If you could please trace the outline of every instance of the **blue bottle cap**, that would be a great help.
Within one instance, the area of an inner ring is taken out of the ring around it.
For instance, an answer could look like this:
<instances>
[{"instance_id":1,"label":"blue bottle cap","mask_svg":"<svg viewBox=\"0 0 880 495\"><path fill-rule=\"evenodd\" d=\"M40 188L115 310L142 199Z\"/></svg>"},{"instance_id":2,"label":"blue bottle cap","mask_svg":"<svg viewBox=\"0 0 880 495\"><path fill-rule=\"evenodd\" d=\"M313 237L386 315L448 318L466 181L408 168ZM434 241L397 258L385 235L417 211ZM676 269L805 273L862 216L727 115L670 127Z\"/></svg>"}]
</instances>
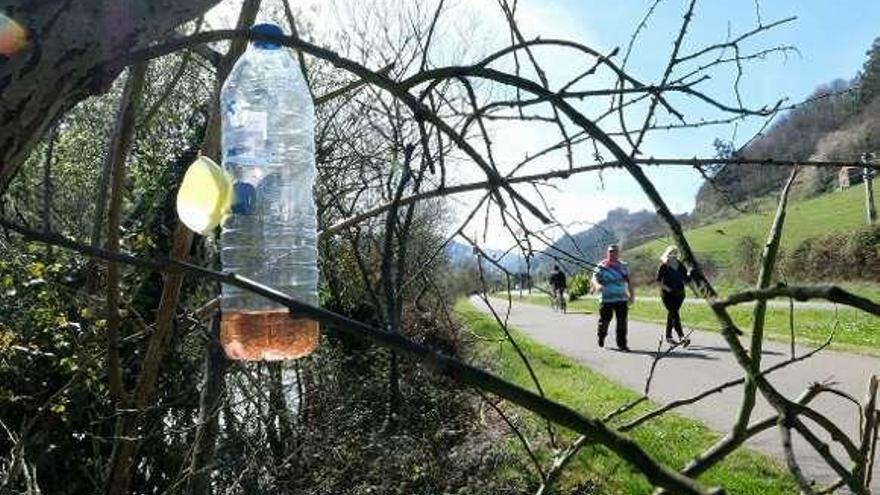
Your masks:
<instances>
[{"instance_id":1,"label":"blue bottle cap","mask_svg":"<svg viewBox=\"0 0 880 495\"><path fill-rule=\"evenodd\" d=\"M231 212L235 215L251 215L255 213L256 199L256 190L254 186L245 182L236 182L233 187L233 200L231 208Z\"/></svg>"},{"instance_id":2,"label":"blue bottle cap","mask_svg":"<svg viewBox=\"0 0 880 495\"><path fill-rule=\"evenodd\" d=\"M260 24L257 24L251 27L250 32L266 36L279 37L285 36L283 30L277 25L269 23L264 23ZM280 49L281 44L273 41L261 40L253 40L253 43L256 47L264 49Z\"/></svg>"}]
</instances>

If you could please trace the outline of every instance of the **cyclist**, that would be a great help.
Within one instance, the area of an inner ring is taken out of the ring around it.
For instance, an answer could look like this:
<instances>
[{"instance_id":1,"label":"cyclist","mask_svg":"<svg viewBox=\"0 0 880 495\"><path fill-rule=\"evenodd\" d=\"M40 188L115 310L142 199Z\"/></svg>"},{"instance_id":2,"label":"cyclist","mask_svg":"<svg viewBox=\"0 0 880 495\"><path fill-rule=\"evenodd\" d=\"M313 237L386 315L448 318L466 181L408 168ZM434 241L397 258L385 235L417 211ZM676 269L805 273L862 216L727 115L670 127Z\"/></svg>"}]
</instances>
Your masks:
<instances>
[{"instance_id":1,"label":"cyclist","mask_svg":"<svg viewBox=\"0 0 880 495\"><path fill-rule=\"evenodd\" d=\"M561 270L559 266L555 265L549 281L553 299L554 307L565 312L566 308L564 294L567 283L565 274Z\"/></svg>"}]
</instances>

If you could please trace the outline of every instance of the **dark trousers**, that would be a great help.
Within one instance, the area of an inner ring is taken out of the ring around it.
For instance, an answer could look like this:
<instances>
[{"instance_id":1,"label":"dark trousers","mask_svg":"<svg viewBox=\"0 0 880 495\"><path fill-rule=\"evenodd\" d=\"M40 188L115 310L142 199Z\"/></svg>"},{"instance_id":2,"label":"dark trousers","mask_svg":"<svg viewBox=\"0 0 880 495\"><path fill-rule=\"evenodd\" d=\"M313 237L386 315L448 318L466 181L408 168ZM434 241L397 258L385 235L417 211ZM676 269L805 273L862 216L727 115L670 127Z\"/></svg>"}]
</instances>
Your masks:
<instances>
[{"instance_id":1,"label":"dark trousers","mask_svg":"<svg viewBox=\"0 0 880 495\"><path fill-rule=\"evenodd\" d=\"M672 330L674 328L680 339L684 336L679 312L685 298L684 292L676 293L661 291L661 297L662 301L667 310L666 333L666 338L672 338Z\"/></svg>"},{"instance_id":2,"label":"dark trousers","mask_svg":"<svg viewBox=\"0 0 880 495\"><path fill-rule=\"evenodd\" d=\"M616 340L617 346L623 348L627 347L627 324L628 302L624 302L602 303L599 311L599 320L598 333L600 338L604 340L607 334L609 325L613 314L616 318Z\"/></svg>"}]
</instances>

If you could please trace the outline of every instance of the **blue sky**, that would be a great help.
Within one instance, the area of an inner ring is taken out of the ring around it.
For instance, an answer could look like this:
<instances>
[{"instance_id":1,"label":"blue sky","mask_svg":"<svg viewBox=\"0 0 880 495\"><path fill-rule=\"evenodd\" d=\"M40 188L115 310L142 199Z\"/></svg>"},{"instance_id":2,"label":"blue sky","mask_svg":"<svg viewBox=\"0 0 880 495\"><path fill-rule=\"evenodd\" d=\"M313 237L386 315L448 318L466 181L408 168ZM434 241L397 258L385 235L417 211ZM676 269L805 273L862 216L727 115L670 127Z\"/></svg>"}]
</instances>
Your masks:
<instances>
[{"instance_id":1,"label":"blue sky","mask_svg":"<svg viewBox=\"0 0 880 495\"><path fill-rule=\"evenodd\" d=\"M747 65L739 85L745 105L754 108L773 104L782 98L793 104L807 97L819 86L840 78L849 79L856 75L874 38L880 35L880 1L777 0L761 2L757 12L754 0L704 0L698 3L681 54L726 40L728 29L735 36L757 27L759 14L764 25L793 16L797 19L756 36L743 47L755 50L788 44L798 51L770 55ZM615 2L591 0L520 1L519 19L526 37L574 39L605 52L619 46L623 55L632 32L654 0L620 0ZM584 222L584 227L603 218L608 210L618 207L652 209L644 194L625 172L605 173L601 180L594 175L578 176L556 184L557 190L548 197L562 223L567 223L572 231L579 230L577 223ZM666 0L661 2L639 39L628 65L629 71L645 83L658 82L666 65L688 0ZM643 147L645 156L670 157L714 156L714 138L733 139L739 146L756 133L765 120L757 118L736 125L718 126L674 132L659 132L650 136ZM675 213L689 212L702 179L693 169L677 168L650 168L648 173ZM733 89L735 71L714 72L712 80L701 85L702 90L727 104L735 104ZM679 99L676 106L690 121L721 116L718 112L693 100ZM561 79L572 72L570 58L549 54L542 58L550 75L556 71ZM490 228L485 243L499 247L509 243L509 238ZM501 141L512 143L527 140L529 132L520 129L519 134L501 132Z\"/></svg>"},{"instance_id":2,"label":"blue sky","mask_svg":"<svg viewBox=\"0 0 880 495\"><path fill-rule=\"evenodd\" d=\"M762 33L744 46L748 51L790 44L798 53L774 54L747 65L739 87L746 106L759 107L787 98L789 103L801 101L820 85L838 78L850 79L859 71L872 40L880 34L880 0L765 0L758 4L763 25L796 15L794 21ZM526 38L561 38L575 40L606 53L620 46L619 63L632 33L654 0L519 0L517 17ZM435 66L472 63L509 43L497 0L446 0L448 9L438 28L430 59ZM610 172L602 175L586 174L553 183L554 189L545 190L545 198L559 220L572 231L582 230L614 208L653 209L643 193L625 172ZM665 67L688 0L662 0L641 36L627 66L630 73L646 83L658 82ZM753 29L759 20L755 0L700 0L681 53L724 41L729 28L733 36ZM364 13L384 9L398 10L412 8L413 0L299 0L293 4L310 18L316 42L333 48L336 33L362 26ZM714 138L733 139L739 145L752 136L765 121L756 118L738 125L653 133L642 146L645 156L670 157L712 157ZM496 157L503 172L524 156L560 139L553 130L520 123L511 123L493 128ZM702 177L690 168L648 168L648 173L675 213L691 212ZM545 50L538 55L557 88L590 61L573 59L571 52ZM732 88L735 72L721 70L699 88L726 103L735 103ZM505 247L510 244L497 217L491 218L486 236L481 236L483 217L466 230L480 237L491 247ZM719 113L690 99L676 98L676 106L690 121L719 117ZM449 175L452 182L480 181L482 174L472 163L462 162L462 168ZM469 194L451 199L452 210L461 218L483 194ZM525 174L559 167L562 161L539 163ZM590 155L582 152L574 165L591 163ZM432 13L437 0L425 0L425 12ZM607 82L598 77L589 88L607 87ZM521 187L519 191L538 202L528 187ZM265 0L264 10L270 10L273 0ZM338 16L348 11L357 12L343 19ZM226 1L226 11L234 11Z\"/></svg>"},{"instance_id":3,"label":"blue sky","mask_svg":"<svg viewBox=\"0 0 880 495\"><path fill-rule=\"evenodd\" d=\"M759 3L763 24L797 15L797 20L758 35L753 46L791 45L798 49L798 53L789 53L787 57L775 55L747 66L740 88L746 102L758 106L784 98L794 102L804 99L819 85L837 78L851 78L862 65L865 52L875 37L880 36L880 2L864 0L837 1L817 0L774 0ZM630 33L650 2L640 1L601 2L584 0L564 0L559 2L571 17L583 22L591 36L603 46L626 46ZM723 40L729 22L733 32L747 31L756 25L755 3L751 0L712 0L699 2L688 38L691 48ZM661 3L632 60L632 70L650 80L662 71L687 1L667 1ZM647 153L659 156L711 155L714 151L711 144L715 137L733 138L733 127L714 127L670 136L658 135L649 142ZM700 178L694 172L666 170L651 174L679 211L690 209ZM757 119L738 126L736 140L740 145L756 132L762 122ZM711 93L731 98L729 79L708 85ZM700 115L698 105L683 104L681 108L687 113L693 107L693 115ZM625 191L628 181L621 181Z\"/></svg>"}]
</instances>

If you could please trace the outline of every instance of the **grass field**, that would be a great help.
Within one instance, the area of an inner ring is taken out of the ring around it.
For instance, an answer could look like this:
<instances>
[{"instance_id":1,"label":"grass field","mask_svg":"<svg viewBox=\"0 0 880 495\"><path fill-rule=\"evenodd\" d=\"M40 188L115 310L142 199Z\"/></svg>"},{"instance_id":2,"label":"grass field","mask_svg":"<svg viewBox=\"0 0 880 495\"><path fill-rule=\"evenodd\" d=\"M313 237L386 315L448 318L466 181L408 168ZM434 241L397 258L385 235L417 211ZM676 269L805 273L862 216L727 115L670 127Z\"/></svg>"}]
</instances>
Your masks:
<instances>
[{"instance_id":1,"label":"grass field","mask_svg":"<svg viewBox=\"0 0 880 495\"><path fill-rule=\"evenodd\" d=\"M794 318L796 342L804 344L822 344L836 324L837 328L832 347L837 349L854 351L874 355L880 355L880 318L858 311L846 309L836 312L830 309L795 309ZM717 318L705 304L685 304L681 311L682 321L685 327L718 332ZM765 323L765 335L772 340L790 341L789 309L779 307L768 307ZM638 292L636 303L630 307L629 315L632 319L665 325L666 317L665 309L659 300L638 299ZM734 320L741 329L748 333L752 321L751 306L732 307L730 312ZM590 297L569 303L569 310L594 312L598 311L598 302ZM549 298L545 295L522 296L524 302L549 306ZM656 296L655 292L651 290L650 296ZM514 301L519 300L519 296L514 295Z\"/></svg>"},{"instance_id":2,"label":"grass field","mask_svg":"<svg viewBox=\"0 0 880 495\"><path fill-rule=\"evenodd\" d=\"M530 359L548 397L592 417L599 417L638 397L637 393L625 388L515 331L516 339ZM651 493L651 487L643 477L604 448L592 446L583 449L567 468L559 483L557 493L599 493L644 494ZM796 487L780 463L762 454L743 448L699 478L707 486L724 486L729 494L780 494L797 493ZM636 429L630 434L656 459L675 468L681 468L690 459L710 446L718 439L717 435L699 422L674 414L667 414ZM495 342L502 334L493 320L463 300L456 305L457 313L475 335L473 347L474 360L506 379L533 390L526 368L509 345ZM517 424L524 429L545 469L553 455L543 423L528 413L508 407L506 412L517 417ZM522 480L532 464L505 466L499 468L499 475ZM653 404L644 404L620 419L632 418L652 408ZM510 449L521 449L519 442L509 434L506 447ZM562 436L570 442L574 437L569 431Z\"/></svg>"},{"instance_id":3,"label":"grass field","mask_svg":"<svg viewBox=\"0 0 880 495\"><path fill-rule=\"evenodd\" d=\"M807 238L818 236L833 231L851 230L865 225L865 209L864 188L853 187L845 190L822 195L808 200L792 202L788 206L781 244L782 249L789 249ZM731 255L738 239L744 236L751 236L760 243L764 242L775 213L775 207L759 213L746 215L694 229L687 230L685 234L695 251L701 255L708 256L722 268L730 266ZM631 252L647 252L653 257L657 257L670 242L670 238L662 238L633 248Z\"/></svg>"}]
</instances>

